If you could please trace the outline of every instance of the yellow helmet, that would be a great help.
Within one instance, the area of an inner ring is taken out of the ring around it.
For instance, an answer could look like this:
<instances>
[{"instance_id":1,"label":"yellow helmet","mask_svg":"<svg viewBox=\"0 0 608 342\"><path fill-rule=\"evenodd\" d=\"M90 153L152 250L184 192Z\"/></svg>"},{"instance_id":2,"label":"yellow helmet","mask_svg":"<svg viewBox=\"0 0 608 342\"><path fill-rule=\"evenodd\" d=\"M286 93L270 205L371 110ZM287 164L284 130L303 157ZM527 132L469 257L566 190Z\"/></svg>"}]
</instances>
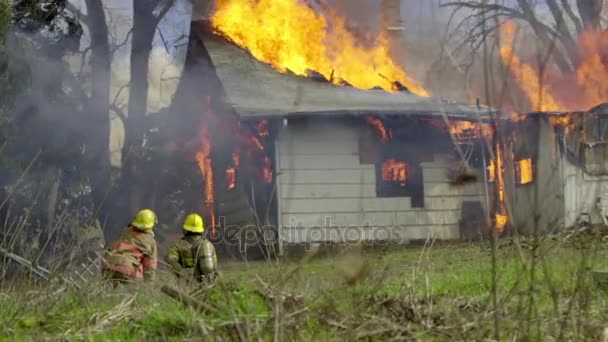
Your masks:
<instances>
[{"instance_id":1,"label":"yellow helmet","mask_svg":"<svg viewBox=\"0 0 608 342\"><path fill-rule=\"evenodd\" d=\"M157 218L156 215L151 209L145 209L138 212L135 218L132 222L131 225L139 229L145 231L151 231L157 222Z\"/></svg>"},{"instance_id":2,"label":"yellow helmet","mask_svg":"<svg viewBox=\"0 0 608 342\"><path fill-rule=\"evenodd\" d=\"M191 214L186 217L186 218L184 222L183 229L190 232L197 233L203 233L205 229L204 227L204 223L203 219L200 215L196 214Z\"/></svg>"}]
</instances>

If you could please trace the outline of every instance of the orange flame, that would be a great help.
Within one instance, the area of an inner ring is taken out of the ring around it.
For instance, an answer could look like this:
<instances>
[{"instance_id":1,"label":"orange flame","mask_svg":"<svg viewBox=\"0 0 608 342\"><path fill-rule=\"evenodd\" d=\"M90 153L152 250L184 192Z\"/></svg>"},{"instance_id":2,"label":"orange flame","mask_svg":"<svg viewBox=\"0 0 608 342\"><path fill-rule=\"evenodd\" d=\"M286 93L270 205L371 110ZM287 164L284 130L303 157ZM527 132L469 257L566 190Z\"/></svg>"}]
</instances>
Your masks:
<instances>
[{"instance_id":1,"label":"orange flame","mask_svg":"<svg viewBox=\"0 0 608 342\"><path fill-rule=\"evenodd\" d=\"M204 110L204 120L202 120L202 125L199 130L199 138L201 145L200 150L195 155L196 160L204 180L204 191L205 207L207 214L210 218L211 226L211 231L212 237L215 233L216 226L215 207L215 199L213 173L211 154L211 136L209 130L208 123L210 118L213 114L211 108L211 101L210 97L206 97L206 107Z\"/></svg>"},{"instance_id":2,"label":"orange flame","mask_svg":"<svg viewBox=\"0 0 608 342\"><path fill-rule=\"evenodd\" d=\"M540 79L534 67L521 61L519 57L515 55L513 46L514 46L517 30L514 24L509 21L505 21L500 27L502 38L500 53L501 58L503 62L511 71L514 77L535 111L556 111L565 109L566 107L550 94L543 80Z\"/></svg>"},{"instance_id":3,"label":"orange flame","mask_svg":"<svg viewBox=\"0 0 608 342\"><path fill-rule=\"evenodd\" d=\"M499 233L504 231L508 223L508 217L506 214L505 187L504 178L504 153L500 144L496 144L496 159L491 162L488 168L494 175L489 177L497 184L495 184L498 195L497 209L495 215L495 228Z\"/></svg>"},{"instance_id":4,"label":"orange flame","mask_svg":"<svg viewBox=\"0 0 608 342\"><path fill-rule=\"evenodd\" d=\"M496 181L496 162L495 160L491 160L490 163L487 168L489 176L488 177L488 182L492 183Z\"/></svg>"},{"instance_id":5,"label":"orange flame","mask_svg":"<svg viewBox=\"0 0 608 342\"><path fill-rule=\"evenodd\" d=\"M367 48L360 45L352 33L347 30L345 18L332 13L319 14L304 2L296 0L218 0L215 12L212 16L212 24L216 32L226 37L247 50L257 59L271 65L280 72L290 71L298 75L305 76L311 71L316 71L334 84L340 84L345 81L357 88L370 89L379 86L388 91L395 91L393 82L397 81L406 86L412 93L422 96L429 96L428 92L403 70L390 56L388 40L384 34L378 37L374 46Z\"/></svg>"},{"instance_id":6,"label":"orange flame","mask_svg":"<svg viewBox=\"0 0 608 342\"><path fill-rule=\"evenodd\" d=\"M480 126L478 122L475 122L463 120L454 120L450 122L450 126L449 128L451 133L457 141L464 141L474 139L478 139L482 136L486 138L492 138L494 131L493 125L486 123L481 123L481 133L480 130Z\"/></svg>"},{"instance_id":7,"label":"orange flame","mask_svg":"<svg viewBox=\"0 0 608 342\"><path fill-rule=\"evenodd\" d=\"M401 162L391 158L385 161L382 166L382 178L384 182L399 182L400 186L405 187L408 173L407 172L408 165L404 162Z\"/></svg>"},{"instance_id":8,"label":"orange flame","mask_svg":"<svg viewBox=\"0 0 608 342\"><path fill-rule=\"evenodd\" d=\"M258 133L261 137L268 137L269 135L269 124L268 120L260 120L256 125L256 129Z\"/></svg>"},{"instance_id":9,"label":"orange flame","mask_svg":"<svg viewBox=\"0 0 608 342\"><path fill-rule=\"evenodd\" d=\"M578 40L579 48L582 57L582 61L577 69L577 84L581 87L586 99L586 106L591 107L607 101L608 99L608 85L606 81L608 74L608 30L600 31L595 31L592 29L588 29L580 35Z\"/></svg>"},{"instance_id":10,"label":"orange flame","mask_svg":"<svg viewBox=\"0 0 608 342\"><path fill-rule=\"evenodd\" d=\"M384 126L383 122L379 119L375 117L371 116L367 116L365 119L367 122L375 128L380 139L380 141L384 143L387 142L391 139L391 131Z\"/></svg>"},{"instance_id":11,"label":"orange flame","mask_svg":"<svg viewBox=\"0 0 608 342\"><path fill-rule=\"evenodd\" d=\"M508 221L508 215L496 214L495 217L496 228L499 233L503 232L507 225Z\"/></svg>"},{"instance_id":12,"label":"orange flame","mask_svg":"<svg viewBox=\"0 0 608 342\"><path fill-rule=\"evenodd\" d=\"M519 175L518 180L519 184L523 184L521 185L532 183L533 179L532 159L528 158L524 159L517 162L517 166L518 174Z\"/></svg>"},{"instance_id":13,"label":"orange flame","mask_svg":"<svg viewBox=\"0 0 608 342\"><path fill-rule=\"evenodd\" d=\"M576 67L576 71L572 73L557 73L546 80L549 85L543 86L539 78L539 71L532 66L524 63L513 53L513 46L516 29L512 22L506 22L501 25L504 43L501 48L501 56L504 64L508 65L518 84L529 100L534 110L547 111L574 110L585 110L608 101L608 83L604 81L608 75L608 30L596 30L589 27L578 36L577 45L579 51L580 61ZM542 104L538 100L542 97Z\"/></svg>"},{"instance_id":14,"label":"orange flame","mask_svg":"<svg viewBox=\"0 0 608 342\"><path fill-rule=\"evenodd\" d=\"M263 177L265 182L268 184L272 183L273 177L272 164L270 158L266 156L264 160Z\"/></svg>"}]
</instances>

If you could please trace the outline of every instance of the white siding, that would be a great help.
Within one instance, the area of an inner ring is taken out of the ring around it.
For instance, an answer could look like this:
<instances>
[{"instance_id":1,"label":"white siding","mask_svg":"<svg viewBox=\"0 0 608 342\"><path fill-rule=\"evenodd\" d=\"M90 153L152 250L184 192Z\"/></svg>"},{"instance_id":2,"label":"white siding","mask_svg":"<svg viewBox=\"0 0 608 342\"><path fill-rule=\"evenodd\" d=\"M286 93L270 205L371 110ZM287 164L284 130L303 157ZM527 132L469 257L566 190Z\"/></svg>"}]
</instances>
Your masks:
<instances>
[{"instance_id":1,"label":"white siding","mask_svg":"<svg viewBox=\"0 0 608 342\"><path fill-rule=\"evenodd\" d=\"M376 174L374 165L363 165L359 163L357 129L344 125L299 126L288 126L282 133L278 143L281 222L281 239L288 243L296 243L318 241L383 240L407 240L434 237L442 239L459 239L458 223L463 200L482 200L480 185L453 187L448 184L447 176L449 164L438 158L432 162L422 163L425 195L425 208L412 208L410 197L376 198Z\"/></svg>"},{"instance_id":2,"label":"white siding","mask_svg":"<svg viewBox=\"0 0 608 342\"><path fill-rule=\"evenodd\" d=\"M588 213L591 217L592 223L602 223L599 209L596 203L597 200L603 192L608 192L608 176L591 176L586 174L581 167L571 164L564 156L563 160L564 166L564 182L565 226L570 227L575 224L578 217L583 213Z\"/></svg>"}]
</instances>

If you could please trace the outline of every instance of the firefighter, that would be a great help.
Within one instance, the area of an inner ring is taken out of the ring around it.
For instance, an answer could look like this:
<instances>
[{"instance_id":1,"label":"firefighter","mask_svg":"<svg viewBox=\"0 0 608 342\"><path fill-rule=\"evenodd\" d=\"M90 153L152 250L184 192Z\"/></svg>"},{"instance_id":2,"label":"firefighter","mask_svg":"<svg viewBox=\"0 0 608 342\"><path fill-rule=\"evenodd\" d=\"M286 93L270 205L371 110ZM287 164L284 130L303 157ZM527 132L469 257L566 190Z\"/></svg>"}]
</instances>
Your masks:
<instances>
[{"instance_id":1,"label":"firefighter","mask_svg":"<svg viewBox=\"0 0 608 342\"><path fill-rule=\"evenodd\" d=\"M189 214L185 220L183 226L184 236L169 249L166 260L178 278L193 279L201 283L212 285L217 277L217 257L215 248L211 242L205 238L203 234L205 230L203 219L199 214Z\"/></svg>"},{"instance_id":2,"label":"firefighter","mask_svg":"<svg viewBox=\"0 0 608 342\"><path fill-rule=\"evenodd\" d=\"M154 280L157 267L157 245L154 236L153 229L157 222L157 218L154 212L149 209L144 209L139 212L134 219L122 233L118 241L114 243L106 249L103 260L102 267L102 271L106 279L121 283L132 281L142 281L150 282Z\"/></svg>"}]
</instances>

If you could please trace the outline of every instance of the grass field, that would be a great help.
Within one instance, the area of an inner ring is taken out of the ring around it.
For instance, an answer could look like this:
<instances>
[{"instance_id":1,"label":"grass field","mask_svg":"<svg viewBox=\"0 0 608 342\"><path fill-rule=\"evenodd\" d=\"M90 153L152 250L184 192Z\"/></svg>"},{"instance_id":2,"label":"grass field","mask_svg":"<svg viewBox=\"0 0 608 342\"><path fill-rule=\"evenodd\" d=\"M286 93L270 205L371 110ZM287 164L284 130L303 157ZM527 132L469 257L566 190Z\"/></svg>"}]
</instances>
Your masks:
<instances>
[{"instance_id":1,"label":"grass field","mask_svg":"<svg viewBox=\"0 0 608 342\"><path fill-rule=\"evenodd\" d=\"M367 251L354 248L332 255L278 263L231 264L224 267L221 280L212 290L196 292L197 298L211 306L207 311L197 311L164 294L157 287L126 287L114 290L96 282L85 285L83 289L14 284L0 293L0 330L6 340L85 340L98 341L121 340L305 340L493 340L601 340L608 325L608 308L604 294L589 277L589 269L608 268L608 248L596 237L566 239L558 238L535 243L501 241L496 250L496 267L493 273L491 248L488 244L444 245ZM177 284L164 274L158 282Z\"/></svg>"}]
</instances>

